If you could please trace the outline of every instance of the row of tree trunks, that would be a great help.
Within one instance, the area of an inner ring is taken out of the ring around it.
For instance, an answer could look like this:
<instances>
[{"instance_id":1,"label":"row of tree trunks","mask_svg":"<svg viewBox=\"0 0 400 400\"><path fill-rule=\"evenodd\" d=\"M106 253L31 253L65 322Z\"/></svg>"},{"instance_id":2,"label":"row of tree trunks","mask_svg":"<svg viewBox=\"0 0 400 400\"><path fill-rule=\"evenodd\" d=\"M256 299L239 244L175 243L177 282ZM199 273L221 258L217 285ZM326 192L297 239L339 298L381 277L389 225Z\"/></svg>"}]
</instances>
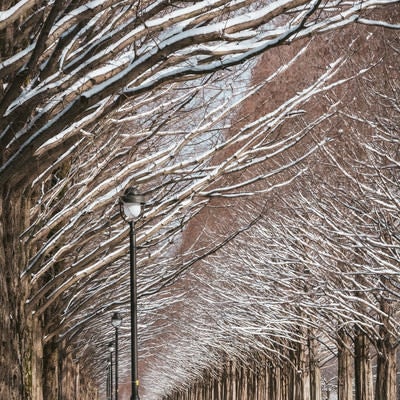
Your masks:
<instances>
[{"instance_id":1,"label":"row of tree trunks","mask_svg":"<svg viewBox=\"0 0 400 400\"><path fill-rule=\"evenodd\" d=\"M221 370L204 372L202 379L192 384L185 391L178 391L164 398L166 400L329 400L329 391L322 392L321 373L318 357L318 349L316 339L311 334L307 343L297 343L293 345L286 361L281 360L274 362L256 354L253 361L245 364L234 361L225 362ZM373 347L368 336L360 327L355 327L351 335L344 328L338 331L337 365L338 369L337 382L337 400L397 400L396 375L396 348L393 342L388 340L389 335L385 336L385 332L381 332L381 337ZM373 362L371 352L374 347L377 351L376 362L377 372L374 392ZM385 330L384 323L381 330Z\"/></svg>"},{"instance_id":2,"label":"row of tree trunks","mask_svg":"<svg viewBox=\"0 0 400 400\"><path fill-rule=\"evenodd\" d=\"M58 343L49 343L44 348L44 371L45 375L43 385L43 397L34 398L38 399L77 400L79 399L86 400L94 400L98 399L98 386L81 374L79 362L74 361L71 353L66 352L65 343L60 342Z\"/></svg>"},{"instance_id":3,"label":"row of tree trunks","mask_svg":"<svg viewBox=\"0 0 400 400\"><path fill-rule=\"evenodd\" d=\"M34 249L21 239L21 235L29 226L31 203L29 193L21 193L4 187L0 195L0 264L0 326L0 399L15 400L60 400L69 399L91 400L98 398L97 388L85 377L80 372L79 365L72 360L72 354L65 352L65 344L57 342L43 343L45 321L43 316L40 320L26 311L27 300L30 295L29 278L22 273L26 267ZM50 319L55 320L54 315L49 315Z\"/></svg>"},{"instance_id":4,"label":"row of tree trunks","mask_svg":"<svg viewBox=\"0 0 400 400\"><path fill-rule=\"evenodd\" d=\"M34 337L28 333L33 331L32 320L26 319L25 310L25 301L28 293L27 286L19 278L19 274L29 255L23 250L23 246L19 238L20 233L28 226L30 204L28 198L20 196L9 188L3 187L4 195L0 197L0 268L1 272L0 277L0 337L1 343L0 366L0 399L15 400L28 397L31 393L34 369L32 363L32 352Z\"/></svg>"},{"instance_id":5,"label":"row of tree trunks","mask_svg":"<svg viewBox=\"0 0 400 400\"><path fill-rule=\"evenodd\" d=\"M393 336L394 335L390 335L384 320L380 329L380 335L372 344L370 340L371 336L357 325L354 330L354 337L344 329L339 330L338 335L338 400L397 400L397 388L396 379L397 363L396 361L398 344ZM375 387L374 393L374 386L373 363L371 351L376 351L376 358L374 362L376 366Z\"/></svg>"},{"instance_id":6,"label":"row of tree trunks","mask_svg":"<svg viewBox=\"0 0 400 400\"><path fill-rule=\"evenodd\" d=\"M304 343L296 343L289 352L286 361L280 360L274 363L264 357L255 354L253 361L244 364L234 361L227 361L221 370L204 372L202 380L193 384L185 391L177 392L165 398L168 400L267 400L306 400L320 400L321 386L320 371L318 363L314 358L316 354L314 339Z\"/></svg>"}]
</instances>

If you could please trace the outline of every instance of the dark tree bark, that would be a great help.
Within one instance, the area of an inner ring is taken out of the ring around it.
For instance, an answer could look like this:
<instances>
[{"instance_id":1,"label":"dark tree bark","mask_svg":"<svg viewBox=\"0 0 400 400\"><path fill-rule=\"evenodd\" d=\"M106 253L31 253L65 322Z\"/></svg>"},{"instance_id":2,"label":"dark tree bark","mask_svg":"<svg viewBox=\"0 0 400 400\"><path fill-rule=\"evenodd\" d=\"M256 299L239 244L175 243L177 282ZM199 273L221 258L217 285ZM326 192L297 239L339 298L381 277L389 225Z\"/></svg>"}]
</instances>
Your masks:
<instances>
[{"instance_id":1,"label":"dark tree bark","mask_svg":"<svg viewBox=\"0 0 400 400\"><path fill-rule=\"evenodd\" d=\"M355 332L355 339L354 350L355 354L354 359L355 370L354 374L355 386L355 400L373 400L372 367L370 353L370 342L366 334L356 327Z\"/></svg>"},{"instance_id":2,"label":"dark tree bark","mask_svg":"<svg viewBox=\"0 0 400 400\"><path fill-rule=\"evenodd\" d=\"M0 218L0 268L1 272L0 277L0 335L1 339L0 386L0 397L8 400L25 399L30 399L32 395L32 374L41 375L37 368L41 366L35 362L35 371L32 370L33 344L32 330L34 321L25 314L25 302L28 297L29 289L26 281L21 281L19 276L29 257L28 249L24 246L20 239L20 235L27 227L29 223L30 193L24 194L5 185L0 193L0 207L1 211ZM35 338L35 349L37 344Z\"/></svg>"},{"instance_id":3,"label":"dark tree bark","mask_svg":"<svg viewBox=\"0 0 400 400\"><path fill-rule=\"evenodd\" d=\"M352 347L351 338L344 329L340 329L338 333L338 396L338 400L353 400L353 366Z\"/></svg>"},{"instance_id":4,"label":"dark tree bark","mask_svg":"<svg viewBox=\"0 0 400 400\"><path fill-rule=\"evenodd\" d=\"M398 339L391 333L390 326L390 316L393 315L393 307L387 299L382 299L380 303L381 310L389 317L382 318L382 324L380 328L380 336L376 344L377 352L377 362L376 385L375 399L384 400L391 400L396 399L397 393L397 359Z\"/></svg>"}]
</instances>

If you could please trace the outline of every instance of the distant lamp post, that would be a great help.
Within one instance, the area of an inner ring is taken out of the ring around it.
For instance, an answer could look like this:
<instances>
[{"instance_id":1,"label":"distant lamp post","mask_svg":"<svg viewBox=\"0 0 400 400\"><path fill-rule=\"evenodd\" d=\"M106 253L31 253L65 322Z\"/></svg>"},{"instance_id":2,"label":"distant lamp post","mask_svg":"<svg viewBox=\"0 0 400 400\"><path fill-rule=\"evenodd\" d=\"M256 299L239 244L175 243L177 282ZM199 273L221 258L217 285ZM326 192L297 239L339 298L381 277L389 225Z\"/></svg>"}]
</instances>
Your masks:
<instances>
[{"instance_id":1,"label":"distant lamp post","mask_svg":"<svg viewBox=\"0 0 400 400\"><path fill-rule=\"evenodd\" d=\"M110 361L108 357L106 360L106 399L109 400L110 400Z\"/></svg>"},{"instance_id":2,"label":"distant lamp post","mask_svg":"<svg viewBox=\"0 0 400 400\"><path fill-rule=\"evenodd\" d=\"M108 398L111 400L113 400L113 354L115 350L114 342L110 342L108 346L108 349L110 353L109 372L109 389Z\"/></svg>"},{"instance_id":3,"label":"distant lamp post","mask_svg":"<svg viewBox=\"0 0 400 400\"><path fill-rule=\"evenodd\" d=\"M130 187L125 190L124 194L120 199L120 210L121 216L125 221L129 223L130 229L130 289L131 323L131 400L139 400L138 385L139 387L138 372L138 349L137 326L137 286L136 263L136 244L135 221L140 215L142 206L144 203L144 196L137 192L137 191L134 187Z\"/></svg>"},{"instance_id":4,"label":"distant lamp post","mask_svg":"<svg viewBox=\"0 0 400 400\"><path fill-rule=\"evenodd\" d=\"M116 312L112 315L111 322L112 324L115 329L115 400L118 400L118 387L119 389L118 382L118 329L121 325L122 321L122 317L120 313Z\"/></svg>"}]
</instances>

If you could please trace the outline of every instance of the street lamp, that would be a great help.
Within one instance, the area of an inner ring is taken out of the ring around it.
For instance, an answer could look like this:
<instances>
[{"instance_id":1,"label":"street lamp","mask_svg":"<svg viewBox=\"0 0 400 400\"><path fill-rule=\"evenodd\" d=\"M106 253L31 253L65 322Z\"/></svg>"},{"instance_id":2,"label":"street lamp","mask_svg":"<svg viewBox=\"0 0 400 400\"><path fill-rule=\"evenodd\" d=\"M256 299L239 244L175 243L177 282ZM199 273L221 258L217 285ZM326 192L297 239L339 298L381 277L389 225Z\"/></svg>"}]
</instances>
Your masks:
<instances>
[{"instance_id":1,"label":"street lamp","mask_svg":"<svg viewBox=\"0 0 400 400\"><path fill-rule=\"evenodd\" d=\"M138 357L137 322L137 287L136 264L136 244L135 221L139 216L141 212L141 208L144 203L144 196L138 193L134 187L128 187L120 199L120 210L121 216L125 221L129 223L130 229L130 291L131 313L131 400L139 400L138 385L139 387L138 372Z\"/></svg>"},{"instance_id":2,"label":"street lamp","mask_svg":"<svg viewBox=\"0 0 400 400\"><path fill-rule=\"evenodd\" d=\"M118 400L118 387L119 389L118 382L118 329L120 326L122 322L122 318L119 312L114 312L111 319L111 322L115 329L115 400Z\"/></svg>"},{"instance_id":3,"label":"street lamp","mask_svg":"<svg viewBox=\"0 0 400 400\"><path fill-rule=\"evenodd\" d=\"M111 341L108 345L108 349L110 353L110 364L109 387L109 399L112 400L113 400L113 358L113 353L115 349L114 343L112 342Z\"/></svg>"}]
</instances>

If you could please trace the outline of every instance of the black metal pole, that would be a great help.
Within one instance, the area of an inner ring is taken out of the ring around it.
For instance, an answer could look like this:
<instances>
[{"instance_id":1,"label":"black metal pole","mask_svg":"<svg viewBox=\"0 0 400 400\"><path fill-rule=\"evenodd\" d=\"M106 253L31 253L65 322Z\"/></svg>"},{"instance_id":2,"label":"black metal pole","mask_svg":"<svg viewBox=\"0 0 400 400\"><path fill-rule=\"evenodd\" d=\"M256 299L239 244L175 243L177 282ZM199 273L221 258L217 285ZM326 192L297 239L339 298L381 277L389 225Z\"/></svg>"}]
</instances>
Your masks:
<instances>
[{"instance_id":1,"label":"black metal pole","mask_svg":"<svg viewBox=\"0 0 400 400\"><path fill-rule=\"evenodd\" d=\"M110 400L113 400L113 352L110 352Z\"/></svg>"},{"instance_id":2,"label":"black metal pole","mask_svg":"<svg viewBox=\"0 0 400 400\"><path fill-rule=\"evenodd\" d=\"M107 363L106 374L107 372L106 379L106 396L107 400L110 400L110 364L108 359L107 358Z\"/></svg>"},{"instance_id":3,"label":"black metal pole","mask_svg":"<svg viewBox=\"0 0 400 400\"><path fill-rule=\"evenodd\" d=\"M115 400L118 400L118 358L118 327L115 327Z\"/></svg>"},{"instance_id":4,"label":"black metal pole","mask_svg":"<svg viewBox=\"0 0 400 400\"><path fill-rule=\"evenodd\" d=\"M130 283L131 315L131 400L139 400L138 387L139 383L138 376L138 362L137 339L137 287L136 264L136 237L134 221L129 221L130 229Z\"/></svg>"}]
</instances>

